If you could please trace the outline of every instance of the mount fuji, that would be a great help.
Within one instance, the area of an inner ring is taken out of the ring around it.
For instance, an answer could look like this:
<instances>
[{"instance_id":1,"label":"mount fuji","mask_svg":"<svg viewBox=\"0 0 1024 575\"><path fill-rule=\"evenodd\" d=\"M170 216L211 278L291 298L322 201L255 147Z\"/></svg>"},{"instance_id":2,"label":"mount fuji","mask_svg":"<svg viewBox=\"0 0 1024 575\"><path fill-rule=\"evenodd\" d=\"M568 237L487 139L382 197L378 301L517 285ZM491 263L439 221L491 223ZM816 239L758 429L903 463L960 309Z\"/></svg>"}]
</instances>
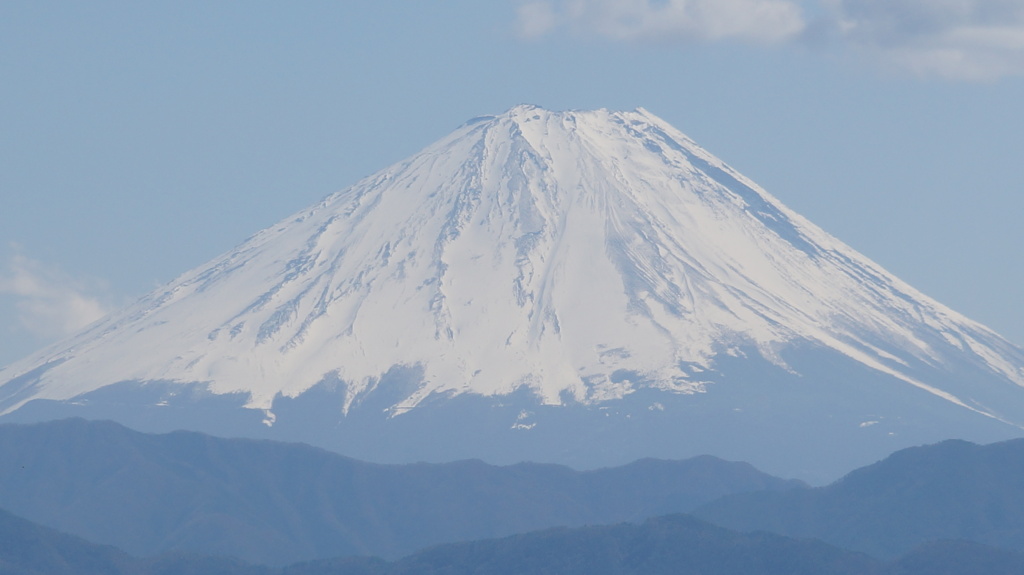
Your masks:
<instances>
[{"instance_id":1,"label":"mount fuji","mask_svg":"<svg viewBox=\"0 0 1024 575\"><path fill-rule=\"evenodd\" d=\"M767 471L821 482L905 446L955 437L981 442L1024 434L1024 349L922 294L794 212L668 124L645 110L556 112L520 105L501 115L476 118L422 151L251 237L234 250L202 265L71 338L0 370L0 411L5 421L32 421L70 415L110 418L144 430L190 428L221 434L301 440L367 459L390 462L476 457L501 464L527 459L590 467L622 463L641 457L683 457L705 453L752 462Z\"/></svg>"}]
</instances>

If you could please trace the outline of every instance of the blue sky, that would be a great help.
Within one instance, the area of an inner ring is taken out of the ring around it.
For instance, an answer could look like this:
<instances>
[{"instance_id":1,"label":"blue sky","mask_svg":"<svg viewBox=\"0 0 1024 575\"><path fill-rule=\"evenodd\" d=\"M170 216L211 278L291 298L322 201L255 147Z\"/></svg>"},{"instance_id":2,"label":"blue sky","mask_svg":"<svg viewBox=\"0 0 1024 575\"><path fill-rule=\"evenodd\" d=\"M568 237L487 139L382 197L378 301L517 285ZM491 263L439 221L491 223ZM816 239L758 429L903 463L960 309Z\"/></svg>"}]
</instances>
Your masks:
<instances>
[{"instance_id":1,"label":"blue sky","mask_svg":"<svg viewBox=\"0 0 1024 575\"><path fill-rule=\"evenodd\" d=\"M230 248L260 229L422 148L472 117L528 102L552 109L645 108L667 120L797 211L923 291L1021 344L1024 339L1024 0L734 0L368 1L280 3L252 2L3 2L0 11L0 365L27 354Z\"/></svg>"}]
</instances>

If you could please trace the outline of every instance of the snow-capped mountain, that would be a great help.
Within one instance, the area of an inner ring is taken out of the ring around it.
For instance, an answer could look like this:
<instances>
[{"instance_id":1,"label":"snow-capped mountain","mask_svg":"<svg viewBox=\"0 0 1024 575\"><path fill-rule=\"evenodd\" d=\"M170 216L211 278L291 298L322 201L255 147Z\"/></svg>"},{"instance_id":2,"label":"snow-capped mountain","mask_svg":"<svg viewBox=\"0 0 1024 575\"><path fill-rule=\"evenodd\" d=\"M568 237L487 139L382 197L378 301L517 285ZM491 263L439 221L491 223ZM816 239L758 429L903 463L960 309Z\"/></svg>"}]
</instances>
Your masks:
<instances>
[{"instance_id":1,"label":"snow-capped mountain","mask_svg":"<svg viewBox=\"0 0 1024 575\"><path fill-rule=\"evenodd\" d=\"M0 370L0 409L13 416L31 405L60 404L65 411L106 403L170 407L201 399L232 398L270 428L285 425L281 409L312 391L330 389L337 421L352 420L353 412L371 404L382 420L399 422L426 408L470 397L513 407L514 419L501 425L524 436L544 426L536 411L615 410L641 397L647 412L663 412L667 401L688 410L708 397L729 395L771 375L813 386L814 393L842 405L850 392L866 404L854 417L859 428L918 417L894 412L890 393L948 415L965 428L1014 436L1024 424L1024 352L987 329L923 295L797 214L647 110L554 112L522 105L499 116L476 118L421 152L251 237L236 249L184 275L73 338ZM870 382L857 389L814 380L802 366L811 352ZM725 366L762 365L738 384ZM782 383L777 394L762 386L757 393L792 406Z\"/></svg>"}]
</instances>

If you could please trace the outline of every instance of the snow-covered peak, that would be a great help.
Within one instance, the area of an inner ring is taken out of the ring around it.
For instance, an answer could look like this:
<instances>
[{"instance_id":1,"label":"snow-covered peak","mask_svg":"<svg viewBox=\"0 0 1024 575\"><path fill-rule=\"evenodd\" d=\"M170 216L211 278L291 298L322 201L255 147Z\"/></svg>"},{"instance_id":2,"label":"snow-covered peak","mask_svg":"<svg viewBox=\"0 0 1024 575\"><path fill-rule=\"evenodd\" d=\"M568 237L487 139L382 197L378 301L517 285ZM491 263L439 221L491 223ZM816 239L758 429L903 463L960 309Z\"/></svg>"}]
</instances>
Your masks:
<instances>
[{"instance_id":1,"label":"snow-covered peak","mask_svg":"<svg viewBox=\"0 0 1024 575\"><path fill-rule=\"evenodd\" d=\"M923 370L966 361L1014 386L1024 385L1024 354L994 333L924 296L798 215L649 111L553 111L522 104L498 116L477 118L418 153L253 236L236 249L184 275L71 340L11 366L2 374L10 380L38 369L30 387L1 388L0 405L9 412L33 398L66 399L120 381L202 382L214 393L248 393L250 408L269 409L276 396L296 397L325 379L344 383L347 409L372 392L383 374L397 365L420 368L423 381L390 408L393 415L410 410L432 395L502 395L526 387L548 404L607 402L649 387L679 394L704 392L717 357L752 349L781 366L786 348L797 344L823 346L964 407L996 417L1007 417L954 389L926 380Z\"/></svg>"}]
</instances>

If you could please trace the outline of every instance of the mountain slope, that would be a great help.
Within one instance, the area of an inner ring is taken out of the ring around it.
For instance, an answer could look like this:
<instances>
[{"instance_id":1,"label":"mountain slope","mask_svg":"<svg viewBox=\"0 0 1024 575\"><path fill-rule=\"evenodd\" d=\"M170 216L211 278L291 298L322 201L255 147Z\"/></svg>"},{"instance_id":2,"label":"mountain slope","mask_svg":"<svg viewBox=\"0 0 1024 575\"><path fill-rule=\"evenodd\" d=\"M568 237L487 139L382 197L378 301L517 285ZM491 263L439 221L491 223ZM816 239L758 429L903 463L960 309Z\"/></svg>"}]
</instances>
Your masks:
<instances>
[{"instance_id":1,"label":"mountain slope","mask_svg":"<svg viewBox=\"0 0 1024 575\"><path fill-rule=\"evenodd\" d=\"M925 542L940 539L963 539L1024 551L1024 440L1014 440L980 447L960 440L903 450L873 465L856 470L832 485L820 488L779 493L737 494L709 504L693 512L699 517L733 529L748 530L765 530L796 537L814 537L845 548L858 550L880 557L896 557Z\"/></svg>"},{"instance_id":2,"label":"mountain slope","mask_svg":"<svg viewBox=\"0 0 1024 575\"><path fill-rule=\"evenodd\" d=\"M752 490L792 488L800 484L769 477L744 464L726 462L707 457L680 462L646 460L621 468L579 473L560 466L523 464L501 468L470 460L442 465L384 466L364 463L303 445L247 440L229 440L182 432L165 435L140 434L110 422L68 420L28 426L0 425L0 506L31 520L142 556L178 551L238 557L253 562L281 565L300 560L355 554L395 557L431 544L503 535L554 526L617 522L688 510L726 494Z\"/></svg>"},{"instance_id":3,"label":"mountain slope","mask_svg":"<svg viewBox=\"0 0 1024 575\"><path fill-rule=\"evenodd\" d=\"M633 450L617 459L558 439L582 433L565 427L565 419L584 419L586 430L599 426L586 410L617 409L631 420L670 407L677 419L693 405L715 403L714 421L765 384L779 407L734 426L744 434L763 426L755 418L786 419L811 428L829 405L852 405L833 417L835 433L856 434L849 426L874 426L862 455L846 460L843 471L913 442L942 440L941 432L986 441L1018 435L1024 422L1024 352L991 331L926 297L807 221L648 111L553 112L521 105L500 116L478 118L409 158L251 237L238 248L188 273L67 341L0 371L0 412L25 420L70 413L127 419L144 407L208 404L246 409L246 415L206 416L201 409L164 410L181 426L212 431L216 421L238 420L227 432L259 436L258 425L292 427L310 419L300 406L310 394L329 393L331 411L317 432L298 437L358 456L376 452L382 461L410 460L401 446L439 432L401 420L411 413L444 409L424 419L454 421L460 435L489 436L488 445L511 447L462 451L446 438L429 458L483 457L502 462L524 459L570 462L558 454L579 453L579 465L607 465L646 456L688 456L711 451L688 442L672 453ZM836 383L809 380L806 374L824 364L857 377ZM608 434L693 436L693 429L656 425L657 431L617 430ZM384 432L350 424L358 412L396 422ZM513 405L498 415L507 437L477 421L488 407ZM807 406L788 389L807 382L823 400ZM808 448L809 458L781 469L806 476L822 455ZM754 461L739 443L713 446L717 455ZM742 377L756 363L768 382ZM390 435L371 446L350 438ZM723 436L728 430L703 428L701 435ZM323 431L339 422L353 431Z\"/></svg>"}]
</instances>

